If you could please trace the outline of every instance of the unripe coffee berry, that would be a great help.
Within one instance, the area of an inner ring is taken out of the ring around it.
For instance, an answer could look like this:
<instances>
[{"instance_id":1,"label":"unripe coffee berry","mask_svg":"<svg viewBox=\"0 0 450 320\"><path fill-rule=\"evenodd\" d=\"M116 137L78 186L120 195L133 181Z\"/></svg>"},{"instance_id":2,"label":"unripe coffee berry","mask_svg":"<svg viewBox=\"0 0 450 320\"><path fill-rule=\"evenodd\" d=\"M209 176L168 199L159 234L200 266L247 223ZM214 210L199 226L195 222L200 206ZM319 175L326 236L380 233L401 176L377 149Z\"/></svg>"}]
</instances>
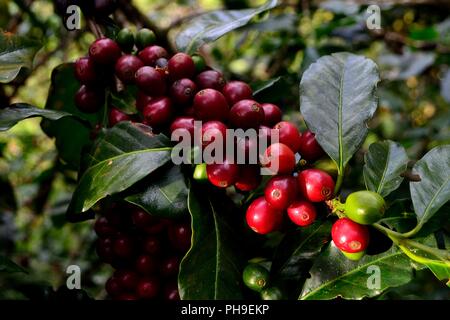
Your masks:
<instances>
[{"instance_id":1,"label":"unripe coffee berry","mask_svg":"<svg viewBox=\"0 0 450 320\"><path fill-rule=\"evenodd\" d=\"M151 45L155 43L156 39L156 37L153 31L149 29L145 28L141 28L138 32L136 36L136 45L138 49L142 49Z\"/></svg>"},{"instance_id":2,"label":"unripe coffee berry","mask_svg":"<svg viewBox=\"0 0 450 320\"><path fill-rule=\"evenodd\" d=\"M130 53L133 49L135 42L135 38L133 33L130 29L126 28L122 28L119 32L116 37L116 41L120 47L123 52Z\"/></svg>"}]
</instances>

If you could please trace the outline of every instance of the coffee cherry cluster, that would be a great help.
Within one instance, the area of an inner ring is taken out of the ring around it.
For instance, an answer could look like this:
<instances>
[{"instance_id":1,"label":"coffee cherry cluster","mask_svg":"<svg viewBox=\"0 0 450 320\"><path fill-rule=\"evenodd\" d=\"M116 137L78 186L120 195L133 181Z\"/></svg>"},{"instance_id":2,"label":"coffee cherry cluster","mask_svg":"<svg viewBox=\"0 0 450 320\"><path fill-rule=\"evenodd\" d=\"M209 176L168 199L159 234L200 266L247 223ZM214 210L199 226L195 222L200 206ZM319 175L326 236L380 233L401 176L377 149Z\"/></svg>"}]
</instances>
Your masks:
<instances>
[{"instance_id":1,"label":"coffee cherry cluster","mask_svg":"<svg viewBox=\"0 0 450 320\"><path fill-rule=\"evenodd\" d=\"M280 300L284 298L282 290L278 286L271 285L270 280L270 273L264 265L263 263L258 263L252 262L247 265L244 269L242 275L245 286L259 294L262 300Z\"/></svg>"},{"instance_id":2,"label":"coffee cherry cluster","mask_svg":"<svg viewBox=\"0 0 450 320\"><path fill-rule=\"evenodd\" d=\"M190 247L191 235L191 228L188 222L177 222L156 218L139 208L125 204L115 204L110 208L105 209L103 214L96 220L94 228L99 238L96 244L96 251L101 260L116 269L112 276L107 280L105 287L108 294L112 299L123 300L154 299L179 300L177 280L179 265L182 258Z\"/></svg>"}]
</instances>

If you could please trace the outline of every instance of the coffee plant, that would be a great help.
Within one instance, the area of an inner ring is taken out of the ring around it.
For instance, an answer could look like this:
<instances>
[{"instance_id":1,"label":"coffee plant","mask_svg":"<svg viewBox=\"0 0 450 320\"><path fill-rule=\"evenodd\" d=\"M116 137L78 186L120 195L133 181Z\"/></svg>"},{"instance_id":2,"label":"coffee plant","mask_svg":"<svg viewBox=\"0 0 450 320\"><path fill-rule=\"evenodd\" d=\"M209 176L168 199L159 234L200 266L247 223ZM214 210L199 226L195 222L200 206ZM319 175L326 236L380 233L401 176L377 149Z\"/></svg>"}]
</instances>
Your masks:
<instances>
[{"instance_id":1,"label":"coffee plant","mask_svg":"<svg viewBox=\"0 0 450 320\"><path fill-rule=\"evenodd\" d=\"M5 13L9 20L0 36L0 129L4 134L0 150L8 163L18 146L8 145L18 127L42 117L40 128L51 141L52 165L37 175L20 164L21 173L0 164L2 198L0 212L11 215L29 209L7 223L25 226L30 220L45 231L19 231L0 225L0 236L13 243L0 254L0 283L8 287L6 298L24 296L33 299L91 299L137 300L248 299L252 300L313 299L373 299L406 298L408 285L430 281L435 298L449 298L450 276L450 145L449 124L450 60L449 21L440 11L449 4L431 1L424 5L381 7L384 27L372 30L366 26L366 6L328 1L269 1L253 7L246 1L222 1L223 8L199 13L179 4L162 4L149 15L142 13L141 1L36 1L36 8L17 0ZM37 263L42 248L33 243L52 234L72 249L51 245L60 254L69 256L52 267L64 275L43 286ZM51 68L51 83L42 108L32 96L40 81L32 76L39 63ZM66 265L80 265L83 285L72 290L65 285ZM17 176L31 178L37 185L16 203L14 195L25 192ZM67 27L76 14L81 20L80 29ZM33 26L25 33L18 27L26 22ZM33 158L36 167L45 159ZM53 42L59 43L55 50L48 48ZM57 63L48 63L55 54Z\"/></svg>"}]
</instances>

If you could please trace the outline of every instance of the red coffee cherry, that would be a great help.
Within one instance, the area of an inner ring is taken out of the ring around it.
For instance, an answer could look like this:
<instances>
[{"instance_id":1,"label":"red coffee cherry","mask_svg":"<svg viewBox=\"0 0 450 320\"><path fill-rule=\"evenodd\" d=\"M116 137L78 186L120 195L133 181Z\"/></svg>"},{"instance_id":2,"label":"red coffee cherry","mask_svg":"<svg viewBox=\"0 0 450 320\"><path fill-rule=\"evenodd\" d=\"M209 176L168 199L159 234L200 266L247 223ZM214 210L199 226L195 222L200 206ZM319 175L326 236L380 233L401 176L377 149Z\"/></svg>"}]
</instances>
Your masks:
<instances>
[{"instance_id":1,"label":"red coffee cherry","mask_svg":"<svg viewBox=\"0 0 450 320\"><path fill-rule=\"evenodd\" d=\"M226 159L223 163L219 164L207 164L207 173L209 181L214 185L221 188L225 188L230 186L235 183L238 177L239 173L239 169L238 165L227 160Z\"/></svg>"},{"instance_id":2,"label":"red coffee cherry","mask_svg":"<svg viewBox=\"0 0 450 320\"><path fill-rule=\"evenodd\" d=\"M138 91L136 99L136 107L138 111L142 112L145 106L150 103L150 102L153 98L142 91Z\"/></svg>"},{"instance_id":3,"label":"red coffee cherry","mask_svg":"<svg viewBox=\"0 0 450 320\"><path fill-rule=\"evenodd\" d=\"M172 256L167 258L166 258L161 262L160 271L161 274L166 277L176 276L177 275L179 270L180 260L177 256Z\"/></svg>"},{"instance_id":4,"label":"red coffee cherry","mask_svg":"<svg viewBox=\"0 0 450 320\"><path fill-rule=\"evenodd\" d=\"M179 52L181 53L177 53L169 59L168 64L168 69L171 80L176 80L184 78L192 78L195 73L195 66L194 62L190 56L184 53Z\"/></svg>"},{"instance_id":5,"label":"red coffee cherry","mask_svg":"<svg viewBox=\"0 0 450 320\"><path fill-rule=\"evenodd\" d=\"M302 134L300 141L299 150L299 152L302 158L308 161L314 161L318 159L324 155L325 154L323 150L316 140L315 136L311 131L307 130Z\"/></svg>"},{"instance_id":6,"label":"red coffee cherry","mask_svg":"<svg viewBox=\"0 0 450 320\"><path fill-rule=\"evenodd\" d=\"M172 247L184 253L188 251L190 247L191 243L191 237L192 233L190 224L186 223L180 223L178 224L174 224L169 226L168 231L168 236L170 243Z\"/></svg>"},{"instance_id":7,"label":"red coffee cherry","mask_svg":"<svg viewBox=\"0 0 450 320\"><path fill-rule=\"evenodd\" d=\"M223 145L225 145L226 139L226 134L227 126L221 122L219 121L207 121L209 122L205 122L202 126L202 145L205 147L210 144L217 139L218 136L221 136L222 138Z\"/></svg>"},{"instance_id":8,"label":"red coffee cherry","mask_svg":"<svg viewBox=\"0 0 450 320\"><path fill-rule=\"evenodd\" d=\"M145 211L139 208L136 208L136 209L132 211L132 221L135 226L140 229L144 229L150 225L156 222L155 218Z\"/></svg>"},{"instance_id":9,"label":"red coffee cherry","mask_svg":"<svg viewBox=\"0 0 450 320\"><path fill-rule=\"evenodd\" d=\"M253 100L247 100L242 100L233 105L230 111L229 119L234 127L247 129L248 128L257 128L261 125L264 120L264 112L259 103Z\"/></svg>"},{"instance_id":10,"label":"red coffee cherry","mask_svg":"<svg viewBox=\"0 0 450 320\"><path fill-rule=\"evenodd\" d=\"M205 89L200 91L195 95L193 103L194 111L197 118L204 121L214 120L223 121L227 120L229 112L229 108L225 98L219 91L212 89Z\"/></svg>"},{"instance_id":11,"label":"red coffee cherry","mask_svg":"<svg viewBox=\"0 0 450 320\"><path fill-rule=\"evenodd\" d=\"M115 65L115 73L118 78L126 84L130 84L134 83L135 79L135 75L138 69L142 68L144 65L142 61L137 57L133 55L124 55L118 59Z\"/></svg>"},{"instance_id":12,"label":"red coffee cherry","mask_svg":"<svg viewBox=\"0 0 450 320\"><path fill-rule=\"evenodd\" d=\"M170 99L166 97L162 97L153 99L150 103L145 106L143 110L143 114L145 119L145 123L149 126L159 128L170 122L171 119L174 113L172 103Z\"/></svg>"},{"instance_id":13,"label":"red coffee cherry","mask_svg":"<svg viewBox=\"0 0 450 320\"><path fill-rule=\"evenodd\" d=\"M251 191L257 188L260 184L262 178L260 174L260 169L259 165L240 165L239 171L239 175L235 184L236 189L246 192Z\"/></svg>"},{"instance_id":14,"label":"red coffee cherry","mask_svg":"<svg viewBox=\"0 0 450 320\"><path fill-rule=\"evenodd\" d=\"M121 50L119 46L116 42L111 39L107 38L98 39L92 43L89 49L89 55L96 64L103 65L112 65L120 58L121 54Z\"/></svg>"},{"instance_id":15,"label":"red coffee cherry","mask_svg":"<svg viewBox=\"0 0 450 320\"><path fill-rule=\"evenodd\" d=\"M135 75L135 81L137 86L141 90L146 94L150 96L161 96L165 94L166 88L166 83L164 77L157 71L153 67L145 66L139 69L138 69Z\"/></svg>"},{"instance_id":16,"label":"red coffee cherry","mask_svg":"<svg viewBox=\"0 0 450 320\"><path fill-rule=\"evenodd\" d=\"M106 217L103 216L96 219L94 226L94 229L96 233L99 237L104 237L114 235L117 231L117 229L112 225L110 223Z\"/></svg>"},{"instance_id":17,"label":"red coffee cherry","mask_svg":"<svg viewBox=\"0 0 450 320\"><path fill-rule=\"evenodd\" d=\"M184 117L179 117L175 119L172 123L170 127L170 131L171 135L175 130L180 130L180 133L184 132L184 134L189 134L190 138L191 136L191 141L193 141L195 127L194 129L194 123L195 119L193 117L189 117L183 116Z\"/></svg>"},{"instance_id":18,"label":"red coffee cherry","mask_svg":"<svg viewBox=\"0 0 450 320\"><path fill-rule=\"evenodd\" d=\"M146 66L155 66L157 60L161 58L167 58L168 54L166 50L162 47L156 45L152 45L152 46L147 47L140 51L138 55L139 57Z\"/></svg>"},{"instance_id":19,"label":"red coffee cherry","mask_svg":"<svg viewBox=\"0 0 450 320\"><path fill-rule=\"evenodd\" d=\"M281 121L274 126L274 129L279 131L279 142L284 144L288 146L295 154L298 150L300 145L301 134L294 124L290 122L286 121Z\"/></svg>"},{"instance_id":20,"label":"red coffee cherry","mask_svg":"<svg viewBox=\"0 0 450 320\"><path fill-rule=\"evenodd\" d=\"M82 85L75 95L75 104L79 110L85 113L95 113L99 111L103 107L104 103L104 93L103 91Z\"/></svg>"},{"instance_id":21,"label":"red coffee cherry","mask_svg":"<svg viewBox=\"0 0 450 320\"><path fill-rule=\"evenodd\" d=\"M143 241L143 251L148 254L153 256L159 254L161 250L161 242L158 237L151 235L149 236L147 236Z\"/></svg>"},{"instance_id":22,"label":"red coffee cherry","mask_svg":"<svg viewBox=\"0 0 450 320\"><path fill-rule=\"evenodd\" d=\"M97 240L96 245L96 252L98 256L102 261L106 263L110 263L114 260L115 256L114 249L113 251L113 246L114 240L110 237L104 237L106 238L101 238Z\"/></svg>"},{"instance_id":23,"label":"red coffee cherry","mask_svg":"<svg viewBox=\"0 0 450 320\"><path fill-rule=\"evenodd\" d=\"M174 301L180 300L179 292L178 289L178 285L177 281L170 281L170 282L166 284L163 290L163 297L165 300Z\"/></svg>"},{"instance_id":24,"label":"red coffee cherry","mask_svg":"<svg viewBox=\"0 0 450 320\"><path fill-rule=\"evenodd\" d=\"M137 293L140 298L145 299L150 299L154 298L158 295L160 287L160 285L159 280L155 277L149 277L147 278L141 279L137 285Z\"/></svg>"},{"instance_id":25,"label":"red coffee cherry","mask_svg":"<svg viewBox=\"0 0 450 320\"><path fill-rule=\"evenodd\" d=\"M335 185L333 180L331 176L327 173L323 171L316 169L307 169L299 172L297 179L298 178L299 187L301 192L306 199L312 202L319 202L324 201L330 199L333 195Z\"/></svg>"},{"instance_id":26,"label":"red coffee cherry","mask_svg":"<svg viewBox=\"0 0 450 320\"><path fill-rule=\"evenodd\" d=\"M298 194L298 190L296 178L291 176L283 175L281 176L277 176L270 179L267 184L264 192L266 201L273 207L280 210L285 210L296 198Z\"/></svg>"},{"instance_id":27,"label":"red coffee cherry","mask_svg":"<svg viewBox=\"0 0 450 320\"><path fill-rule=\"evenodd\" d=\"M313 204L307 201L299 200L292 203L287 209L288 216L292 222L298 225L303 227L312 224L315 220L317 215L316 210Z\"/></svg>"},{"instance_id":28,"label":"red coffee cherry","mask_svg":"<svg viewBox=\"0 0 450 320\"><path fill-rule=\"evenodd\" d=\"M261 125L258 130L258 137L259 141L257 142L261 142L266 141L267 144L265 145L270 146L271 142L271 128L263 125ZM265 150L261 150L261 152L263 151Z\"/></svg>"},{"instance_id":29,"label":"red coffee cherry","mask_svg":"<svg viewBox=\"0 0 450 320\"><path fill-rule=\"evenodd\" d=\"M113 248L114 252L118 257L123 258L128 258L132 256L134 252L134 248L133 250L134 245L133 241L130 236L124 235L119 235L114 241Z\"/></svg>"},{"instance_id":30,"label":"red coffee cherry","mask_svg":"<svg viewBox=\"0 0 450 320\"><path fill-rule=\"evenodd\" d=\"M108 295L112 297L116 297L120 295L122 292L122 288L121 288L119 280L114 276L111 276L107 281L105 284L105 288Z\"/></svg>"},{"instance_id":31,"label":"red coffee cherry","mask_svg":"<svg viewBox=\"0 0 450 320\"><path fill-rule=\"evenodd\" d=\"M75 72L75 76L80 83L88 85L94 85L98 84L99 79L98 74L98 69L97 71L94 63L91 58L87 57L82 57L76 60L74 68Z\"/></svg>"},{"instance_id":32,"label":"red coffee cherry","mask_svg":"<svg viewBox=\"0 0 450 320\"><path fill-rule=\"evenodd\" d=\"M222 92L223 94L227 100L228 104L232 106L233 105L239 101L247 99L252 99L253 95L252 89L250 87L247 83L240 81L230 81L223 87Z\"/></svg>"},{"instance_id":33,"label":"red coffee cherry","mask_svg":"<svg viewBox=\"0 0 450 320\"><path fill-rule=\"evenodd\" d=\"M133 291L136 287L138 283L139 277L137 273L133 271L129 270L119 270L115 271L113 276L118 279L119 285L125 289Z\"/></svg>"},{"instance_id":34,"label":"red coffee cherry","mask_svg":"<svg viewBox=\"0 0 450 320\"><path fill-rule=\"evenodd\" d=\"M159 266L158 261L153 257L149 255L145 254L143 254L138 257L136 261L135 267L137 271L141 274L145 275L154 274L157 270Z\"/></svg>"},{"instance_id":35,"label":"red coffee cherry","mask_svg":"<svg viewBox=\"0 0 450 320\"><path fill-rule=\"evenodd\" d=\"M367 248L369 241L369 231L367 226L361 225L347 218L341 218L334 223L332 227L331 233L333 242L339 249L348 253L355 253L363 251Z\"/></svg>"},{"instance_id":36,"label":"red coffee cherry","mask_svg":"<svg viewBox=\"0 0 450 320\"><path fill-rule=\"evenodd\" d=\"M282 222L282 212L274 208L266 201L264 197L259 197L252 202L248 208L246 214L246 220L249 227L254 231L260 234L267 234L271 232L276 231L280 226Z\"/></svg>"},{"instance_id":37,"label":"red coffee cherry","mask_svg":"<svg viewBox=\"0 0 450 320\"><path fill-rule=\"evenodd\" d=\"M280 143L276 143L270 145L266 150L263 155L261 159L261 164L268 169L274 174L290 174L294 170L296 162L295 161L295 155L289 147L284 144Z\"/></svg>"},{"instance_id":38,"label":"red coffee cherry","mask_svg":"<svg viewBox=\"0 0 450 320\"><path fill-rule=\"evenodd\" d=\"M198 74L195 81L199 89L208 89L206 88L214 89L220 91L221 91L224 86L226 82L223 76L220 72L213 70L208 70L202 72Z\"/></svg>"},{"instance_id":39,"label":"red coffee cherry","mask_svg":"<svg viewBox=\"0 0 450 320\"><path fill-rule=\"evenodd\" d=\"M121 122L126 121L130 121L131 119L131 117L120 110L114 107L112 107L109 112L108 118L109 122L109 126L112 127L118 123Z\"/></svg>"},{"instance_id":40,"label":"red coffee cherry","mask_svg":"<svg viewBox=\"0 0 450 320\"><path fill-rule=\"evenodd\" d=\"M175 81L170 88L170 95L174 102L182 106L186 105L191 103L197 91L196 83L189 79L186 78Z\"/></svg>"},{"instance_id":41,"label":"red coffee cherry","mask_svg":"<svg viewBox=\"0 0 450 320\"><path fill-rule=\"evenodd\" d=\"M282 112L280 108L277 105L269 103L265 103L260 105L264 111L265 117L263 124L264 125L270 127L272 127L278 123L281 122L282 118Z\"/></svg>"}]
</instances>

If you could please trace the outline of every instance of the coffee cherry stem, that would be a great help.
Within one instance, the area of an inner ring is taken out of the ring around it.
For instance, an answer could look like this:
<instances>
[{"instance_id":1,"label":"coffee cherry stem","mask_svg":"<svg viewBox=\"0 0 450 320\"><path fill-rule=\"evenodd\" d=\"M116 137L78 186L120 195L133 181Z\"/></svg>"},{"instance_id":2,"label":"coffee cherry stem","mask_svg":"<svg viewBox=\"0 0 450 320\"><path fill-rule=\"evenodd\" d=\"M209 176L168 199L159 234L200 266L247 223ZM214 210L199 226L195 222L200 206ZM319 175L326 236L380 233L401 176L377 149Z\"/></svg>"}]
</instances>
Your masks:
<instances>
[{"instance_id":1,"label":"coffee cherry stem","mask_svg":"<svg viewBox=\"0 0 450 320\"><path fill-rule=\"evenodd\" d=\"M335 198L330 200L325 201L326 204L332 213L337 215L339 218L343 218L346 217L345 212L345 204L342 203L339 198Z\"/></svg>"},{"instance_id":2,"label":"coffee cherry stem","mask_svg":"<svg viewBox=\"0 0 450 320\"><path fill-rule=\"evenodd\" d=\"M90 29L97 39L103 38L104 36L104 35L99 25L91 18L86 18L87 22L88 25Z\"/></svg>"}]
</instances>

